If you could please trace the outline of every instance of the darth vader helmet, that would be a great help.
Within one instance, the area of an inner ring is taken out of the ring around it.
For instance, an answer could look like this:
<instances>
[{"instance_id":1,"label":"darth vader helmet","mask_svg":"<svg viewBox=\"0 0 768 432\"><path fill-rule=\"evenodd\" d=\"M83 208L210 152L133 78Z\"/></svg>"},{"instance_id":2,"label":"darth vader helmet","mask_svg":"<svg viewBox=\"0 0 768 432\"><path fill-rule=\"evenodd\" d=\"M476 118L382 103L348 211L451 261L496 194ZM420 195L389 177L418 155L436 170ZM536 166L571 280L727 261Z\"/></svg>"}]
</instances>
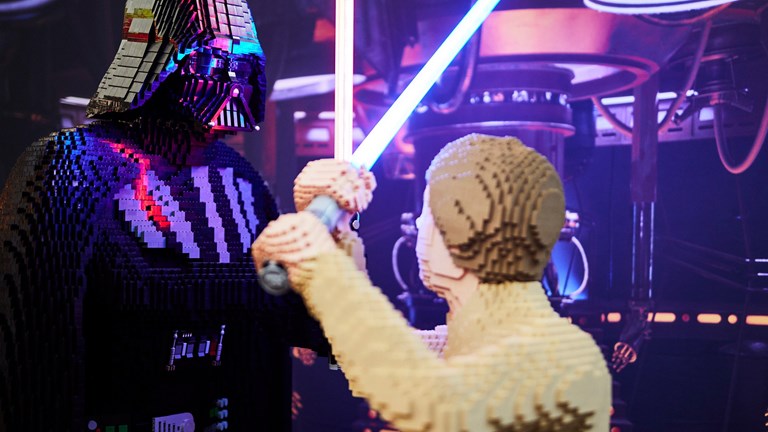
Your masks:
<instances>
[{"instance_id":1,"label":"darth vader helmet","mask_svg":"<svg viewBox=\"0 0 768 432\"><path fill-rule=\"evenodd\" d=\"M264 55L257 36L251 13L245 0L127 0L122 39L117 55L88 106L87 115L93 118L131 119L142 115L150 107L196 123L212 131L231 131L252 130L263 118L265 92Z\"/></svg>"}]
</instances>

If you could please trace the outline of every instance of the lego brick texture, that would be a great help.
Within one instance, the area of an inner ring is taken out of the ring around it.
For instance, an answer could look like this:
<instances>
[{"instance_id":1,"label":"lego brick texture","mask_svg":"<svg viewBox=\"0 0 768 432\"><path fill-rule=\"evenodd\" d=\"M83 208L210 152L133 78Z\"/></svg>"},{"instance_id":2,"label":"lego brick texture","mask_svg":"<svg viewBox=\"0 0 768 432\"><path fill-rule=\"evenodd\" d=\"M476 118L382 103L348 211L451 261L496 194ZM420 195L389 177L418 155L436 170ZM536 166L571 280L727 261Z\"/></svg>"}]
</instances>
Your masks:
<instances>
[{"instance_id":1,"label":"lego brick texture","mask_svg":"<svg viewBox=\"0 0 768 432\"><path fill-rule=\"evenodd\" d=\"M608 431L610 403L610 378L602 354L592 338L554 313L539 282L512 282L480 285L477 292L448 325L448 343L442 359L430 349L380 291L374 288L346 254L336 250L304 264L307 277L301 290L308 307L321 323L354 394L363 397L400 431Z\"/></svg>"},{"instance_id":2,"label":"lego brick texture","mask_svg":"<svg viewBox=\"0 0 768 432\"><path fill-rule=\"evenodd\" d=\"M258 264L270 258L284 263L295 291L301 294L311 314L319 320L354 395L365 398L381 417L403 432L430 431L450 432L471 431L608 431L611 400L611 379L602 353L590 335L556 314L538 279L563 224L564 202L561 181L547 160L514 138L471 135L449 144L435 157L429 175L416 246L422 281L441 296L454 297L446 327L430 332L416 332L344 250L334 247L330 234L317 218L305 212L282 216L267 227L251 249ZM334 175L327 172L328 166L305 167L318 173L302 173L299 178L341 178L341 166ZM355 187L338 194L342 203L353 201ZM308 196L314 194L310 188L301 188Z\"/></svg>"},{"instance_id":3,"label":"lego brick texture","mask_svg":"<svg viewBox=\"0 0 768 432\"><path fill-rule=\"evenodd\" d=\"M0 199L0 432L82 430L90 420L102 427L128 425L130 430L150 430L152 417L192 412L200 430L213 421L208 417L218 399L228 398L228 426L234 430L287 430L290 426L290 395L289 344L324 351L323 336L297 296L271 297L258 288L256 271L247 251L266 223L277 216L275 204L262 179L243 158L220 142L194 148L196 133L178 125L99 121L87 126L57 132L32 144L16 164ZM172 370L168 366L175 332L185 333L184 355L180 342ZM212 347L203 353L204 341Z\"/></svg>"},{"instance_id":4,"label":"lego brick texture","mask_svg":"<svg viewBox=\"0 0 768 432\"><path fill-rule=\"evenodd\" d=\"M123 37L114 60L107 71L88 107L88 117L109 118L130 118L136 116L130 112L146 106L164 86L173 88L173 98L177 103L165 107L167 111L192 117L203 124L213 123L226 130L252 129L262 120L265 94L264 55L257 37L252 17L245 0L127 0L123 25Z\"/></svg>"},{"instance_id":5,"label":"lego brick texture","mask_svg":"<svg viewBox=\"0 0 768 432\"><path fill-rule=\"evenodd\" d=\"M561 182L556 172L543 156L527 147L516 138L472 134L447 144L433 160L427 172L428 182L431 192L429 204L437 225L457 266L471 270L482 282L531 281L540 279L563 223L564 199Z\"/></svg>"}]
</instances>

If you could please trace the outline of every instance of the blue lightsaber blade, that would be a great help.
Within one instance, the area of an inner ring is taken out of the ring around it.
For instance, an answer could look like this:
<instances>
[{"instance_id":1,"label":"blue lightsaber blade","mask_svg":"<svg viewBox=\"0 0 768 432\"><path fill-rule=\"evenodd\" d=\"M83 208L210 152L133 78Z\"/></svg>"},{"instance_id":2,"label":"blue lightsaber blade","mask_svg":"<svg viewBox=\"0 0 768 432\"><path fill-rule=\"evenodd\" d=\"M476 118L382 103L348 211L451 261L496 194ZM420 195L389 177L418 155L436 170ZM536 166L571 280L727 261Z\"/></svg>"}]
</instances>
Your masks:
<instances>
[{"instance_id":1,"label":"blue lightsaber blade","mask_svg":"<svg viewBox=\"0 0 768 432\"><path fill-rule=\"evenodd\" d=\"M472 36L501 0L478 0L449 35L371 131L353 154L350 161L354 166L371 168L375 163L422 99ZM259 282L265 291L274 295L281 295L291 290L285 269L277 262L267 261L259 272ZM314 214L332 231L344 213L334 200L324 196L317 196L306 210Z\"/></svg>"},{"instance_id":2,"label":"blue lightsaber blade","mask_svg":"<svg viewBox=\"0 0 768 432\"><path fill-rule=\"evenodd\" d=\"M426 94L464 46L501 0L478 0L409 84L367 136L353 154L350 162L355 166L371 168Z\"/></svg>"}]
</instances>

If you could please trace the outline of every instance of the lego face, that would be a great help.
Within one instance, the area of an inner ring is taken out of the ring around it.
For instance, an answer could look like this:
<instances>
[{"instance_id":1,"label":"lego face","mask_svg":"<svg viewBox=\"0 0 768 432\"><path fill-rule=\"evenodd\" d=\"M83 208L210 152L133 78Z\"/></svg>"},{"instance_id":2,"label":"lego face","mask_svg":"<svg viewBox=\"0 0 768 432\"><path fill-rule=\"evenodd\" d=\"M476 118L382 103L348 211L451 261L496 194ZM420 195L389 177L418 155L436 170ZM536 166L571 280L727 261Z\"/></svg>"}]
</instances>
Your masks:
<instances>
[{"instance_id":1,"label":"lego face","mask_svg":"<svg viewBox=\"0 0 768 432\"><path fill-rule=\"evenodd\" d=\"M193 117L195 121L215 131L230 131L253 130L259 121L253 114L260 112L264 100L258 80L263 77L263 66L257 53L240 50L235 53L230 50L207 46L197 48L179 60L178 70L183 82L178 99L185 111Z\"/></svg>"},{"instance_id":2,"label":"lego face","mask_svg":"<svg viewBox=\"0 0 768 432\"><path fill-rule=\"evenodd\" d=\"M431 199L429 203L437 225L456 265L469 270L485 283L500 283L512 281L539 281L549 258L550 252L558 237L563 224L564 200L562 185L555 169L544 157L515 138L472 134L446 145L433 160L428 171Z\"/></svg>"},{"instance_id":3,"label":"lego face","mask_svg":"<svg viewBox=\"0 0 768 432\"><path fill-rule=\"evenodd\" d=\"M430 197L430 189L428 185L424 193L424 203L422 213L416 221L418 232L416 250L419 266L419 276L425 286L447 301L450 309L449 317L457 312L475 291L479 282L476 276L468 271L455 265L446 246L441 233L435 224L429 203Z\"/></svg>"},{"instance_id":4,"label":"lego face","mask_svg":"<svg viewBox=\"0 0 768 432\"><path fill-rule=\"evenodd\" d=\"M203 32L210 37L190 39L188 44L180 44L176 60L168 68L178 71L182 77L183 87L178 96L187 113L192 115L195 121L215 131L253 130L260 119L253 114L260 114L264 103L264 56L246 3L240 0L210 1L207 10L196 11L208 19L201 20Z\"/></svg>"}]
</instances>

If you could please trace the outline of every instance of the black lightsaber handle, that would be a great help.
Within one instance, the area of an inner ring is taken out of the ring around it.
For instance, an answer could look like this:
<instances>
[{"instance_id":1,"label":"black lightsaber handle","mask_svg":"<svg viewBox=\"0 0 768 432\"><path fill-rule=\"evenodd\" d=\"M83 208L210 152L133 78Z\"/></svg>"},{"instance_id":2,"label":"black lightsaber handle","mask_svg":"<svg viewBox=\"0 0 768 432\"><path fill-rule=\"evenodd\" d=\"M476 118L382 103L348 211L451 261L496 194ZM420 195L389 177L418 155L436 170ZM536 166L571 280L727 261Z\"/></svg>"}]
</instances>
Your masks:
<instances>
[{"instance_id":1,"label":"black lightsaber handle","mask_svg":"<svg viewBox=\"0 0 768 432\"><path fill-rule=\"evenodd\" d=\"M264 291L272 295L279 296L287 293L291 289L287 271L283 265L276 261L268 260L263 265L259 273L259 283ZM333 198L323 195L314 198L306 210L315 215L330 231L334 229L344 213Z\"/></svg>"}]
</instances>

